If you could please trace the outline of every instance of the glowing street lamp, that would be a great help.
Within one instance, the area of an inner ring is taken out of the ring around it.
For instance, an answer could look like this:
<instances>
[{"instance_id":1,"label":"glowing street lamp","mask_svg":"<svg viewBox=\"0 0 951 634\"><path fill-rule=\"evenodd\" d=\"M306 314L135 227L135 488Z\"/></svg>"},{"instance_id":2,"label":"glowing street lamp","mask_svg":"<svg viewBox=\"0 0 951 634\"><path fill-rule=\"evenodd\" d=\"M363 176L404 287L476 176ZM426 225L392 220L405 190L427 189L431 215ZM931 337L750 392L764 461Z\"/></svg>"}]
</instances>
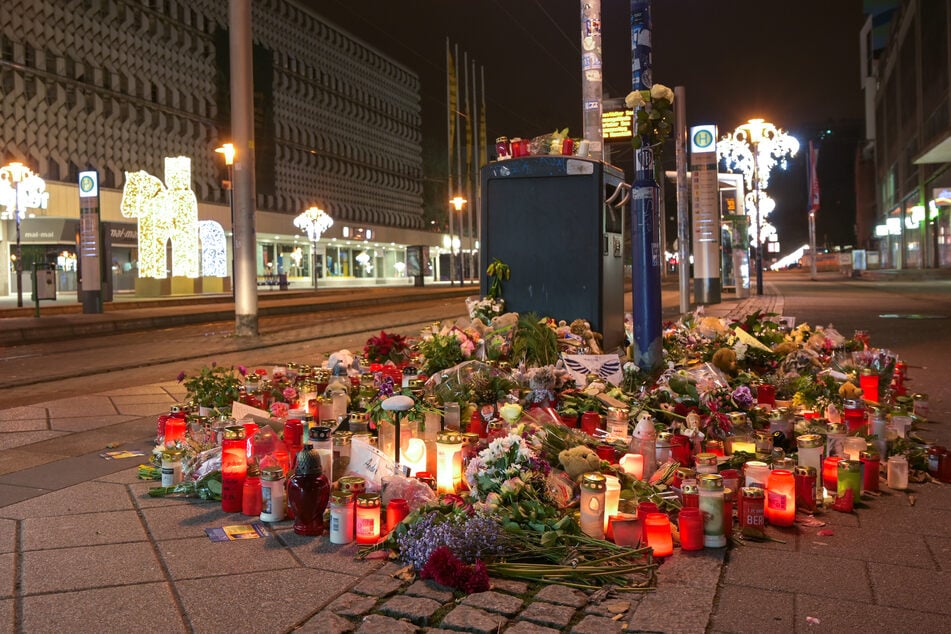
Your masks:
<instances>
[{"instance_id":1,"label":"glowing street lamp","mask_svg":"<svg viewBox=\"0 0 951 634\"><path fill-rule=\"evenodd\" d=\"M313 246L312 255L313 265L313 274L314 288L317 288L318 271L317 270L317 244L322 234L333 225L333 219L321 209L315 206L308 209L297 216L294 220L294 226L306 233Z\"/></svg>"},{"instance_id":2,"label":"glowing street lamp","mask_svg":"<svg viewBox=\"0 0 951 634\"><path fill-rule=\"evenodd\" d=\"M449 200L456 212L461 212L468 201L460 195L457 195ZM450 267L453 272L455 269L455 251L454 247L451 247ZM460 263L462 256L462 219L460 214L460 230L459 234L460 252ZM460 284L462 284L464 280L464 275L460 275ZM451 222L450 225L450 237L454 239L452 235Z\"/></svg>"},{"instance_id":3,"label":"glowing street lamp","mask_svg":"<svg viewBox=\"0 0 951 634\"><path fill-rule=\"evenodd\" d=\"M221 147L215 148L215 152L221 154L224 158L228 173L228 180L222 184L224 189L228 190L228 197L231 220L232 244L232 295L234 298L235 290L235 263L234 265L235 253L234 208L233 181L233 169L236 152L233 143L225 143Z\"/></svg>"},{"instance_id":4,"label":"glowing street lamp","mask_svg":"<svg viewBox=\"0 0 951 634\"><path fill-rule=\"evenodd\" d=\"M739 125L732 133L726 135L717 145L718 157L726 161L728 169L743 173L747 188L752 193L747 208L748 215L752 213L755 229L755 260L757 295L763 295L763 261L762 254L765 231L763 225L765 218L769 212L766 202L768 198L765 194L768 184L770 172L776 165L785 170L787 158L795 156L799 148L798 140L762 119L750 119L747 123Z\"/></svg>"},{"instance_id":5,"label":"glowing street lamp","mask_svg":"<svg viewBox=\"0 0 951 634\"><path fill-rule=\"evenodd\" d=\"M34 174L31 170L20 162L13 162L0 169L0 180L5 180L11 185L14 192L13 213L15 219L16 233L15 269L16 275L17 307L23 307L22 282L21 223L21 219L25 212L25 205L21 208L19 192L19 184Z\"/></svg>"}]
</instances>

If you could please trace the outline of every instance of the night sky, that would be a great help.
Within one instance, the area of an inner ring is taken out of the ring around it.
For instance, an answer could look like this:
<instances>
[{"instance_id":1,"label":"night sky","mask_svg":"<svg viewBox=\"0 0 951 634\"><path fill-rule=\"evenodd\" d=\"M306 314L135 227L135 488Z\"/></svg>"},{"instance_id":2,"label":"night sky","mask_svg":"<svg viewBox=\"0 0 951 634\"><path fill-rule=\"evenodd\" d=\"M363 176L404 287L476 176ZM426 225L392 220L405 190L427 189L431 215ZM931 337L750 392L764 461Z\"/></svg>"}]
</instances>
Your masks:
<instances>
[{"instance_id":1,"label":"night sky","mask_svg":"<svg viewBox=\"0 0 951 634\"><path fill-rule=\"evenodd\" d=\"M722 134L753 117L762 117L797 137L803 148L786 173L773 173L769 192L778 204L770 219L778 228L785 251L806 242L805 148L809 138L820 143L819 173L823 204L818 221L819 243L851 244L854 219L853 166L856 143L863 135L863 100L860 84L858 33L864 21L861 0L654 0L652 4L654 82L685 87L688 124L717 123ZM445 49L446 37L485 69L489 143L499 135L529 137L568 127L573 137L581 134L580 43L580 3L559 0L303 0L315 12L417 72L421 80L424 158L427 180L427 213L435 216L445 194L446 116ZM630 91L630 2L618 0L602 0L605 97L622 97ZM630 171L630 153L626 145L612 148L613 163ZM668 152L669 169L674 169L672 151Z\"/></svg>"}]
</instances>

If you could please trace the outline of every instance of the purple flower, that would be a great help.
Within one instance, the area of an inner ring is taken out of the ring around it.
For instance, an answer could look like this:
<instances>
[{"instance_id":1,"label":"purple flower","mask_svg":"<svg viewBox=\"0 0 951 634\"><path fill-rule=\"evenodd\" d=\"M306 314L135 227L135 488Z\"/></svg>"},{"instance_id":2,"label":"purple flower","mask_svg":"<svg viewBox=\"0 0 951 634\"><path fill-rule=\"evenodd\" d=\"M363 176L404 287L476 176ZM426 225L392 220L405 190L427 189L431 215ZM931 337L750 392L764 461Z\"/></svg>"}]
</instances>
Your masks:
<instances>
[{"instance_id":1,"label":"purple flower","mask_svg":"<svg viewBox=\"0 0 951 634\"><path fill-rule=\"evenodd\" d=\"M735 389L731 396L732 399L737 406L743 409L747 409L752 406L754 400L751 391L748 386L742 385Z\"/></svg>"},{"instance_id":2,"label":"purple flower","mask_svg":"<svg viewBox=\"0 0 951 634\"><path fill-rule=\"evenodd\" d=\"M177 381L180 383L184 381L186 377L186 373L183 371L177 375Z\"/></svg>"},{"instance_id":3,"label":"purple flower","mask_svg":"<svg viewBox=\"0 0 951 634\"><path fill-rule=\"evenodd\" d=\"M211 367L213 368L217 367L217 363L218 362L214 361L211 363Z\"/></svg>"},{"instance_id":4,"label":"purple flower","mask_svg":"<svg viewBox=\"0 0 951 634\"><path fill-rule=\"evenodd\" d=\"M248 371L246 367L242 365L239 365L238 368L239 373L243 376L247 376Z\"/></svg>"}]
</instances>

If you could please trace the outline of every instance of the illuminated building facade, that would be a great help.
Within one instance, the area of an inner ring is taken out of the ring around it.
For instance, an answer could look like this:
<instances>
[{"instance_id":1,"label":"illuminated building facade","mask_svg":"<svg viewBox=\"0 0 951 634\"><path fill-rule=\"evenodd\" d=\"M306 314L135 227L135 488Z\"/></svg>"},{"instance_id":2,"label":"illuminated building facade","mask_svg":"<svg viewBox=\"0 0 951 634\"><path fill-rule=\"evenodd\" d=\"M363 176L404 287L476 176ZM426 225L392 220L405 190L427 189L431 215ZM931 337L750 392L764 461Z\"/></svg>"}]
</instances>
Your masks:
<instances>
[{"instance_id":1,"label":"illuminated building facade","mask_svg":"<svg viewBox=\"0 0 951 634\"><path fill-rule=\"evenodd\" d=\"M134 218L121 214L121 195L128 175L141 172L162 177L169 156L190 159L190 191L194 194L199 221L216 221L230 237L231 218L226 188L227 169L215 148L230 140L229 64L227 3L214 0L88 0L72 3L55 0L5 0L0 22L0 163L22 162L47 182L48 207L27 209L22 221L25 263L60 261L65 272L75 269L75 236L79 222L77 173L90 168L99 171L101 209L117 290L132 290L139 266L141 231ZM399 278L406 245L426 245L439 250L443 236L424 231L419 80L414 72L288 0L255 0L252 4L255 119L255 168L258 275L282 272L306 285L317 270L329 281L380 283L380 278ZM294 216L317 203L336 221L316 249L293 225ZM11 253L11 221L0 222L0 247L5 258ZM10 293L12 274L0 275L0 294ZM61 276L61 290L70 290L68 276ZM230 261L230 238L224 239ZM201 262L200 252L188 256Z\"/></svg>"},{"instance_id":2,"label":"illuminated building facade","mask_svg":"<svg viewBox=\"0 0 951 634\"><path fill-rule=\"evenodd\" d=\"M882 269L951 268L951 101L951 0L865 0L868 17L860 36L862 77L866 98L866 143L858 159L857 180L857 232L860 245L876 248Z\"/></svg>"}]
</instances>

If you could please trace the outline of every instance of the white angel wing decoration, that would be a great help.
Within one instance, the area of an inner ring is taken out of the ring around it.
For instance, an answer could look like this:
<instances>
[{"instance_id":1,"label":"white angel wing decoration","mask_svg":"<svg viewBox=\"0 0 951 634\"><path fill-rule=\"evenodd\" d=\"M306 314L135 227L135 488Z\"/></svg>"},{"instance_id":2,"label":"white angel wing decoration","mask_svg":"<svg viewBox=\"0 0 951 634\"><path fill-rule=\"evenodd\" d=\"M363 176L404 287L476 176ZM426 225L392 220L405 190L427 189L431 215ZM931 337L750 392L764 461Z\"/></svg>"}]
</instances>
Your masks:
<instances>
[{"instance_id":1,"label":"white angel wing decoration","mask_svg":"<svg viewBox=\"0 0 951 634\"><path fill-rule=\"evenodd\" d=\"M601 378L614 385L619 385L623 379L621 361L618 355L614 354L602 355L572 355L564 354L562 358L569 373L578 385L585 386L587 375L596 374Z\"/></svg>"}]
</instances>

